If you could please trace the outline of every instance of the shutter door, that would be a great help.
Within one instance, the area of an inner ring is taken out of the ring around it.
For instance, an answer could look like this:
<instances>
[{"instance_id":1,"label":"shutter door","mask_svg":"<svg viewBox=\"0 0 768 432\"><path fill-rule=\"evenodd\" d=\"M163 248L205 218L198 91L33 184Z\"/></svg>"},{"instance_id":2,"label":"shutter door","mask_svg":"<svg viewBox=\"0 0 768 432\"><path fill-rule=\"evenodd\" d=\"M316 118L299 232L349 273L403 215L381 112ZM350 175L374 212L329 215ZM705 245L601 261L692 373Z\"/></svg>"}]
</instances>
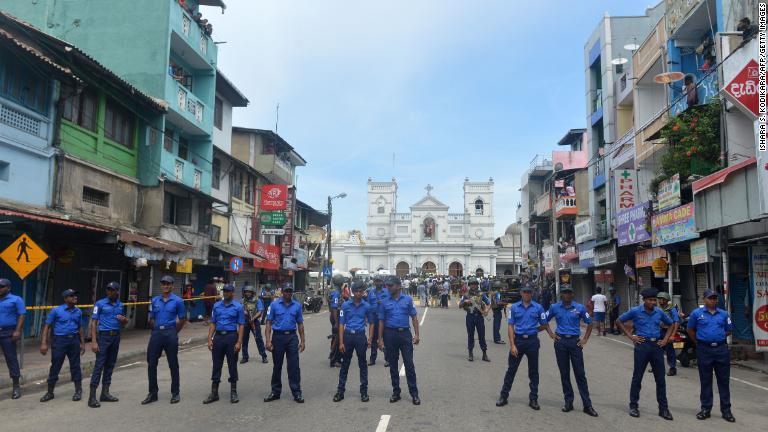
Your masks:
<instances>
[{"instance_id":1,"label":"shutter door","mask_svg":"<svg viewBox=\"0 0 768 432\"><path fill-rule=\"evenodd\" d=\"M709 289L708 273L706 271L700 272L695 273L695 297L698 301L706 290Z\"/></svg>"}]
</instances>

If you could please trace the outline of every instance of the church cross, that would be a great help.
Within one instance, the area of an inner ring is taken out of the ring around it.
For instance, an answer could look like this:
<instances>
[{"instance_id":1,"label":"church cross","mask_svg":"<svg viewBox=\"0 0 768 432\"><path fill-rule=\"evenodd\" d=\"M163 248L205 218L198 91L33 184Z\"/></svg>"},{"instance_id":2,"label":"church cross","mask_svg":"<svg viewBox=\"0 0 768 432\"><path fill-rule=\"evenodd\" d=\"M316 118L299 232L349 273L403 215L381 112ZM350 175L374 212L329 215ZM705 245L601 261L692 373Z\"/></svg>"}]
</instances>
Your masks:
<instances>
[{"instance_id":1,"label":"church cross","mask_svg":"<svg viewBox=\"0 0 768 432\"><path fill-rule=\"evenodd\" d=\"M427 190L427 195L430 196L431 194L431 190L435 189L429 184L425 187L426 192Z\"/></svg>"}]
</instances>

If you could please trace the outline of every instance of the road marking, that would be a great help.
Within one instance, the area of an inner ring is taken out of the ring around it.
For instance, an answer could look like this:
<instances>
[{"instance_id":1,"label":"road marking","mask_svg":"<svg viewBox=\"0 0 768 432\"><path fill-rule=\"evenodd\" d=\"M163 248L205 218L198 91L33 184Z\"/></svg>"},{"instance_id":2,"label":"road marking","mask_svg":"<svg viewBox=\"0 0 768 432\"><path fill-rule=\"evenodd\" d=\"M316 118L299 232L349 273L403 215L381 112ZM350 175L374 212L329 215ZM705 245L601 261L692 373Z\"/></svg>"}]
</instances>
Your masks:
<instances>
[{"instance_id":1,"label":"road marking","mask_svg":"<svg viewBox=\"0 0 768 432\"><path fill-rule=\"evenodd\" d=\"M118 369L123 368L125 368L136 365L143 363L141 361L137 361L137 362L130 363L125 365L119 366Z\"/></svg>"},{"instance_id":2,"label":"road marking","mask_svg":"<svg viewBox=\"0 0 768 432\"><path fill-rule=\"evenodd\" d=\"M634 345L630 343L623 341L611 338L605 337L604 340L607 340L625 345L627 346L634 347Z\"/></svg>"},{"instance_id":3,"label":"road marking","mask_svg":"<svg viewBox=\"0 0 768 432\"><path fill-rule=\"evenodd\" d=\"M375 432L386 432L391 416L389 415L382 415L379 422Z\"/></svg>"},{"instance_id":4,"label":"road marking","mask_svg":"<svg viewBox=\"0 0 768 432\"><path fill-rule=\"evenodd\" d=\"M425 318L429 309L429 307L426 307L423 314L421 319L420 322L420 326L423 325Z\"/></svg>"}]
</instances>

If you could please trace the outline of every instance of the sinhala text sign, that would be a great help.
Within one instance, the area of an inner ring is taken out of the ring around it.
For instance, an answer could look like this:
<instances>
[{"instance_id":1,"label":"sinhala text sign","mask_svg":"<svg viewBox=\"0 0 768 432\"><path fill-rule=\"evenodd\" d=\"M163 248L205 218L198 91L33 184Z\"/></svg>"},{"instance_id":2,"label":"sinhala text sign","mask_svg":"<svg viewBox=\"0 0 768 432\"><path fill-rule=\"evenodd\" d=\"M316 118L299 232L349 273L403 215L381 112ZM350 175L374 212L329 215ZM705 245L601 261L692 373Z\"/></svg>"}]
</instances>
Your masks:
<instances>
[{"instance_id":1,"label":"sinhala text sign","mask_svg":"<svg viewBox=\"0 0 768 432\"><path fill-rule=\"evenodd\" d=\"M764 246L753 246L751 249L751 255L750 259L752 272L751 279L754 297L753 308L753 331L755 339L756 351L763 352L768 352L768 247Z\"/></svg>"}]
</instances>

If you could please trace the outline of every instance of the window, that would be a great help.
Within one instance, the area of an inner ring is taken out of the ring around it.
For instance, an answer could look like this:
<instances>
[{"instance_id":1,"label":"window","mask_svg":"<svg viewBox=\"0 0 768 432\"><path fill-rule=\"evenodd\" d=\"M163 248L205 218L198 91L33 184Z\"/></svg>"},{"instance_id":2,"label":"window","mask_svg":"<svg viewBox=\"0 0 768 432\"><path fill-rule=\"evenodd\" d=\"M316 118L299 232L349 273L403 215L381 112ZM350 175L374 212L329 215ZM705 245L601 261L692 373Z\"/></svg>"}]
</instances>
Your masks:
<instances>
[{"instance_id":1,"label":"window","mask_svg":"<svg viewBox=\"0 0 768 432\"><path fill-rule=\"evenodd\" d=\"M95 93L88 89L83 89L79 94L73 89L69 87L69 91L63 91L64 99L64 104L62 116L66 119L75 124L84 128L95 132L96 128L98 111L97 110L97 97Z\"/></svg>"},{"instance_id":2,"label":"window","mask_svg":"<svg viewBox=\"0 0 768 432\"><path fill-rule=\"evenodd\" d=\"M82 202L92 204L104 207L109 207L109 193L101 191L91 188L84 186L82 192Z\"/></svg>"},{"instance_id":3,"label":"window","mask_svg":"<svg viewBox=\"0 0 768 432\"><path fill-rule=\"evenodd\" d=\"M121 144L129 148L133 147L134 135L134 124L135 120L133 114L112 100L107 100L105 114L105 126L104 124L105 137Z\"/></svg>"},{"instance_id":4,"label":"window","mask_svg":"<svg viewBox=\"0 0 768 432\"><path fill-rule=\"evenodd\" d=\"M247 175L247 180L245 184L244 197L244 201L249 204L253 204L253 185L254 179L251 175Z\"/></svg>"},{"instance_id":5,"label":"window","mask_svg":"<svg viewBox=\"0 0 768 432\"><path fill-rule=\"evenodd\" d=\"M238 200L242 200L244 176L242 171L238 171L233 174L232 181L232 196Z\"/></svg>"},{"instance_id":6,"label":"window","mask_svg":"<svg viewBox=\"0 0 768 432\"><path fill-rule=\"evenodd\" d=\"M212 188L218 190L219 190L220 186L221 166L221 162L219 158L214 158L212 164Z\"/></svg>"},{"instance_id":7,"label":"window","mask_svg":"<svg viewBox=\"0 0 768 432\"><path fill-rule=\"evenodd\" d=\"M221 231L221 227L216 225L211 225L210 228L210 240L213 241L220 242Z\"/></svg>"},{"instance_id":8,"label":"window","mask_svg":"<svg viewBox=\"0 0 768 432\"><path fill-rule=\"evenodd\" d=\"M197 204L199 205L198 218L198 232L203 234L210 233L211 229L212 211L210 202L203 202L201 201Z\"/></svg>"},{"instance_id":9,"label":"window","mask_svg":"<svg viewBox=\"0 0 768 432\"><path fill-rule=\"evenodd\" d=\"M477 199L474 204L475 204L475 215L483 215L484 213L484 204L482 200L481 199Z\"/></svg>"},{"instance_id":10,"label":"window","mask_svg":"<svg viewBox=\"0 0 768 432\"><path fill-rule=\"evenodd\" d=\"M192 222L192 200L188 198L180 197L165 191L164 199L163 216L163 222L169 224L185 226L191 226Z\"/></svg>"},{"instance_id":11,"label":"window","mask_svg":"<svg viewBox=\"0 0 768 432\"><path fill-rule=\"evenodd\" d=\"M377 213L380 214L384 214L385 212L385 208L383 206L379 206L377 209Z\"/></svg>"},{"instance_id":12,"label":"window","mask_svg":"<svg viewBox=\"0 0 768 432\"><path fill-rule=\"evenodd\" d=\"M215 99L214 114L214 125L217 129L222 130L223 118L223 102L220 98L216 97Z\"/></svg>"},{"instance_id":13,"label":"window","mask_svg":"<svg viewBox=\"0 0 768 432\"><path fill-rule=\"evenodd\" d=\"M5 161L0 161L0 181L6 181L6 183L9 179L10 173L10 163Z\"/></svg>"},{"instance_id":14,"label":"window","mask_svg":"<svg viewBox=\"0 0 768 432\"><path fill-rule=\"evenodd\" d=\"M173 131L168 129L166 129L164 133L164 140L163 145L165 150L172 153L173 151L173 144L174 138Z\"/></svg>"},{"instance_id":15,"label":"window","mask_svg":"<svg viewBox=\"0 0 768 432\"><path fill-rule=\"evenodd\" d=\"M189 148L188 141L184 138L179 137L179 143L178 156L179 158L184 160L188 160L189 154Z\"/></svg>"},{"instance_id":16,"label":"window","mask_svg":"<svg viewBox=\"0 0 768 432\"><path fill-rule=\"evenodd\" d=\"M19 57L4 50L0 50L0 58L11 60L0 65L0 94L17 103L25 107L44 114L47 113L48 94L47 89L47 81L18 61Z\"/></svg>"}]
</instances>

